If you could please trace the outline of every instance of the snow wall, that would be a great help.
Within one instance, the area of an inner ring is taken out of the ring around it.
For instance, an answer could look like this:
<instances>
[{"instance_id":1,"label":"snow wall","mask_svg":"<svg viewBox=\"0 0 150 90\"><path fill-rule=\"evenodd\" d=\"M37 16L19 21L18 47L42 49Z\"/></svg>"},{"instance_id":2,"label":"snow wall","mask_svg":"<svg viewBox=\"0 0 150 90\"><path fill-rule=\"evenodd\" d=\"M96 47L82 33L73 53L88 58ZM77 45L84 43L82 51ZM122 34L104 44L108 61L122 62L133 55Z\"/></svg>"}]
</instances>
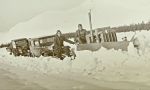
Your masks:
<instances>
[{"instance_id":1,"label":"snow wall","mask_svg":"<svg viewBox=\"0 0 150 90\"><path fill-rule=\"evenodd\" d=\"M49 74L51 73L56 74L67 73L74 74L74 73L85 76L88 76L98 80L102 80L119 81L125 81L144 82L149 81L149 77L150 73L149 71L150 65L150 54L149 56L150 50L150 42L149 38L150 32L148 31L144 31L136 33L138 34L134 37L138 37L142 46L141 51L142 51L140 55L138 55L135 48L134 48L132 43L131 42L128 48L129 50L128 52L124 52L120 50L117 51L112 49L113 50L108 50L104 48L102 48L98 51L97 52L83 51L76 51L78 57L74 60L70 60L70 58L66 58L62 61L54 58L48 57L30 58L32 57L16 57L8 55L8 54L5 49L1 49L0 54L0 63L2 63L26 69L26 70L35 71L42 73ZM126 33L127 36L133 35L132 32L130 33Z\"/></svg>"}]
</instances>

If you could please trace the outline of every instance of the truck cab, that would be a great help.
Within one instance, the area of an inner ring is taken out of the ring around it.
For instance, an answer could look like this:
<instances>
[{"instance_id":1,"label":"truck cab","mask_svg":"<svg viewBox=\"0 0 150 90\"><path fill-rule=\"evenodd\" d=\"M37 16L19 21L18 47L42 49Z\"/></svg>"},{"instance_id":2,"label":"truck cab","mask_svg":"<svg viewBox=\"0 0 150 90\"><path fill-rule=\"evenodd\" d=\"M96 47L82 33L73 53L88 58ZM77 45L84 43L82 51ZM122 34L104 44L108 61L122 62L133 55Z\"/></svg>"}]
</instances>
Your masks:
<instances>
[{"instance_id":1,"label":"truck cab","mask_svg":"<svg viewBox=\"0 0 150 90\"><path fill-rule=\"evenodd\" d=\"M20 39L12 40L9 47L8 46L7 50L11 51L9 52L15 56L29 56L30 54L29 42L28 39L24 38Z\"/></svg>"},{"instance_id":2,"label":"truck cab","mask_svg":"<svg viewBox=\"0 0 150 90\"><path fill-rule=\"evenodd\" d=\"M32 56L36 57L45 56L51 56L52 54L51 49L52 51L52 45L54 41L54 36L44 36L46 37L32 38L29 39L30 43L30 48Z\"/></svg>"}]
</instances>

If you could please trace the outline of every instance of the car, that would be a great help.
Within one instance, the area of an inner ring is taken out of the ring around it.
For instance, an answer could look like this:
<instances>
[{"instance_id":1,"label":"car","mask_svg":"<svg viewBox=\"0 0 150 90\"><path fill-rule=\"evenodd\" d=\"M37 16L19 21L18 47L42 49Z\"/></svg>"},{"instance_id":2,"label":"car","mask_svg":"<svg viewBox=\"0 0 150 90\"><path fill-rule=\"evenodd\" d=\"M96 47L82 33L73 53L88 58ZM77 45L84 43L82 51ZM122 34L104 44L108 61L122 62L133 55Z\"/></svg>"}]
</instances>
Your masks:
<instances>
[{"instance_id":1,"label":"car","mask_svg":"<svg viewBox=\"0 0 150 90\"><path fill-rule=\"evenodd\" d=\"M10 54L13 54L15 56L30 56L31 53L30 52L29 43L27 38L22 38L20 39L12 40L8 47L6 48L8 52L9 50Z\"/></svg>"}]
</instances>

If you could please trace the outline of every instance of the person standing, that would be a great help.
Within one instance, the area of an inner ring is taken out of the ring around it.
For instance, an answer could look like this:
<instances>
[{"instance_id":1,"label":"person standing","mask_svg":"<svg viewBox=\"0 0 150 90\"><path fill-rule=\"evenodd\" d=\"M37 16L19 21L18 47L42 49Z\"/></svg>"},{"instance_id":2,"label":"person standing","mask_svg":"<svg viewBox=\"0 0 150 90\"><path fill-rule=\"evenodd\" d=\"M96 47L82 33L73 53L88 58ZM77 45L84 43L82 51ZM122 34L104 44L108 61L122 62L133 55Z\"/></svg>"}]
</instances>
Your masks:
<instances>
[{"instance_id":1,"label":"person standing","mask_svg":"<svg viewBox=\"0 0 150 90\"><path fill-rule=\"evenodd\" d=\"M76 31L75 40L77 43L82 44L83 44L87 43L86 38L87 31L84 29L83 30L82 24L78 24L78 30Z\"/></svg>"},{"instance_id":2,"label":"person standing","mask_svg":"<svg viewBox=\"0 0 150 90\"><path fill-rule=\"evenodd\" d=\"M57 32L54 38L54 52L58 58L60 58L62 60L65 58L61 55L64 53L67 53L65 52L64 51L64 41L65 41L71 44L74 44L74 42L65 38L62 34L60 30L57 30ZM69 55L69 51L67 54ZM66 50L66 49L65 48L65 50ZM69 49L68 48L68 50L69 50Z\"/></svg>"},{"instance_id":3,"label":"person standing","mask_svg":"<svg viewBox=\"0 0 150 90\"><path fill-rule=\"evenodd\" d=\"M140 54L140 43L138 38L136 37L133 41L134 48L138 49L137 50L137 53Z\"/></svg>"},{"instance_id":4,"label":"person standing","mask_svg":"<svg viewBox=\"0 0 150 90\"><path fill-rule=\"evenodd\" d=\"M138 37L135 37L136 33L135 31L135 33L131 39L130 42L134 42L133 43L134 48L136 48L138 54L140 55L140 42Z\"/></svg>"}]
</instances>

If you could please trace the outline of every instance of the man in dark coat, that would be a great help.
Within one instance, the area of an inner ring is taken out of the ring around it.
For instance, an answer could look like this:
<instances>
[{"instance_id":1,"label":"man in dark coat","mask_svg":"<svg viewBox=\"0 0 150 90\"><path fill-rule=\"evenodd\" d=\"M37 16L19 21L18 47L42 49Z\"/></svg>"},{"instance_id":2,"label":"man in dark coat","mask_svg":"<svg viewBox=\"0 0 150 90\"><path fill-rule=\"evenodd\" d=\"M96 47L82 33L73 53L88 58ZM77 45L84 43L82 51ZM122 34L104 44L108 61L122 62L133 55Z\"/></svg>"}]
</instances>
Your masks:
<instances>
[{"instance_id":1,"label":"man in dark coat","mask_svg":"<svg viewBox=\"0 0 150 90\"><path fill-rule=\"evenodd\" d=\"M69 56L69 52L68 51L64 51L67 49L66 48L64 45L64 41L65 41L71 44L74 44L74 42L65 38L62 34L60 30L57 30L57 32L54 39L54 52L58 58L61 58L59 59L63 60L62 54L64 53L68 54ZM68 50L69 50L69 49L67 46ZM68 53L66 53L66 52L67 52Z\"/></svg>"},{"instance_id":2,"label":"man in dark coat","mask_svg":"<svg viewBox=\"0 0 150 90\"><path fill-rule=\"evenodd\" d=\"M75 37L76 35L75 40L75 41L79 43L79 44L83 44L87 43L86 38L87 31L84 29L83 30L82 24L78 24L78 31L77 29L76 33Z\"/></svg>"}]
</instances>

